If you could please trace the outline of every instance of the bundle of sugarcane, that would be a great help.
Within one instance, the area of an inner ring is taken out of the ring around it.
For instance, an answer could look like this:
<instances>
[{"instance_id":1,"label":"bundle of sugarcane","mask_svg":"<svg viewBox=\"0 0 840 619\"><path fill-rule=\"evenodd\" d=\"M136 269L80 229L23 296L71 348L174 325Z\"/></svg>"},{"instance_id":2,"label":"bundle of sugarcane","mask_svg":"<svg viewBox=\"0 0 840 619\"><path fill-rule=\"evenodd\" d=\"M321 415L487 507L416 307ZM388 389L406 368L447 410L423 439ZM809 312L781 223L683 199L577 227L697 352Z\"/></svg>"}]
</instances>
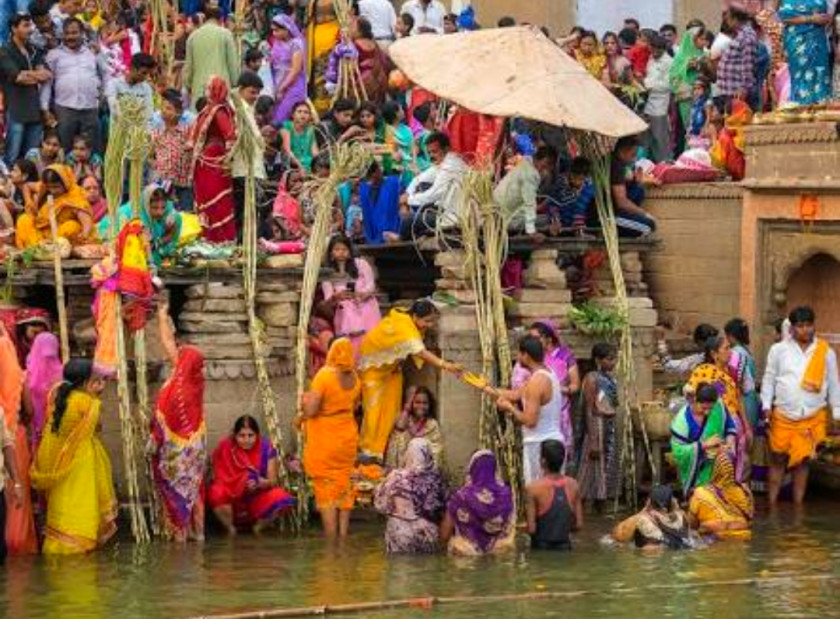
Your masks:
<instances>
[{"instance_id":1,"label":"bundle of sugarcane","mask_svg":"<svg viewBox=\"0 0 840 619\"><path fill-rule=\"evenodd\" d=\"M285 449L280 417L276 404L276 397L271 386L269 373L266 361L270 350L265 341L266 335L264 324L256 315L257 245L257 234L259 226L257 210L256 187L254 168L262 157L264 146L263 139L252 120L245 103L235 92L232 99L236 113L237 139L232 155L245 161L248 170L246 175L243 232L243 284L248 318L249 334L252 346L258 389L260 396L264 420L273 445L277 451L280 463L279 476L284 485L288 486L290 480L286 466ZM302 522L296 516L293 523L299 529Z\"/></svg>"},{"instance_id":2,"label":"bundle of sugarcane","mask_svg":"<svg viewBox=\"0 0 840 619\"><path fill-rule=\"evenodd\" d=\"M627 291L622 270L615 214L612 202L610 170L612 143L606 138L591 133L580 137L582 151L593 162L593 179L596 191L596 204L616 293L616 309L622 318L621 323L618 364L622 397L622 411L623 422L619 424L622 435L620 460L624 477L625 495L629 506L638 507L635 449L635 437L632 423L626 411L638 408L639 402L633 358L632 332L628 318L629 310ZM649 439L643 423L641 429L647 455L654 477L656 477L656 464L652 456Z\"/></svg>"},{"instance_id":3,"label":"bundle of sugarcane","mask_svg":"<svg viewBox=\"0 0 840 619\"><path fill-rule=\"evenodd\" d=\"M112 251L116 256L116 244L119 231L118 208L122 201L125 167L127 161L131 164L130 191L135 213L139 213L143 166L149 150L148 113L142 101L136 97L124 96L117 99L118 114L112 120L105 160L105 188L108 201L112 241ZM118 295L116 302L117 346L119 361L117 373L119 406L124 465L133 535L138 543L148 542L150 538L145 516L140 501L140 490L137 471L137 456L143 452L148 432L148 391L146 385L139 385L141 379L145 382L145 367L140 371L140 360L145 364L145 341L143 335L136 336L135 343L136 361L138 365L138 395L142 398L136 417L132 415L126 347L121 300ZM148 492L149 499L154 501L154 492ZM146 482L150 488L152 482L147 474Z\"/></svg>"},{"instance_id":4,"label":"bundle of sugarcane","mask_svg":"<svg viewBox=\"0 0 840 619\"><path fill-rule=\"evenodd\" d=\"M170 15L177 14L177 0L172 0L172 5L166 0L150 0L150 6L152 21L152 48L163 62L161 68L165 73L167 86L171 84L173 77L175 57L174 50L174 32L170 27Z\"/></svg>"},{"instance_id":5,"label":"bundle of sugarcane","mask_svg":"<svg viewBox=\"0 0 840 619\"><path fill-rule=\"evenodd\" d=\"M54 272L57 308L59 320L59 331L62 361L65 363L69 360L70 353L69 348L69 340L66 305L63 278L63 271L61 253L58 249L58 226L53 201L53 195L48 195L48 212L53 250Z\"/></svg>"},{"instance_id":6,"label":"bundle of sugarcane","mask_svg":"<svg viewBox=\"0 0 840 619\"><path fill-rule=\"evenodd\" d=\"M362 177L371 165L372 155L361 143L338 143L331 148L331 161L330 174L327 178L311 180L307 189L312 191L315 212L307 249L300 295L299 313L297 325L295 367L297 401L299 405L306 387L308 363L308 327L317 286L330 235L334 204L337 198L337 188L344 182ZM298 508L300 521L305 522L308 514L308 489L305 482L298 484ZM302 459L304 447L303 436L298 434L298 452Z\"/></svg>"},{"instance_id":7,"label":"bundle of sugarcane","mask_svg":"<svg viewBox=\"0 0 840 619\"><path fill-rule=\"evenodd\" d=\"M494 202L492 169L469 170L462 181L462 202L459 208L459 225L463 247L466 254L466 266L476 299L476 316L482 355L482 374L499 384L506 386L510 383L512 361L505 318L500 274L507 252L507 229L509 221ZM494 451L518 501L522 489L521 438L515 425L500 418L494 400L484 393L482 397L482 414L480 420L480 445Z\"/></svg>"},{"instance_id":8,"label":"bundle of sugarcane","mask_svg":"<svg viewBox=\"0 0 840 619\"><path fill-rule=\"evenodd\" d=\"M336 88L333 97L333 102L339 98L352 98L359 102L367 101L368 97L362 78L358 60L358 54L352 42L352 34L351 30L353 17L351 4L350 0L333 0L333 4L340 29L340 43L337 49L341 51L338 62Z\"/></svg>"}]
</instances>

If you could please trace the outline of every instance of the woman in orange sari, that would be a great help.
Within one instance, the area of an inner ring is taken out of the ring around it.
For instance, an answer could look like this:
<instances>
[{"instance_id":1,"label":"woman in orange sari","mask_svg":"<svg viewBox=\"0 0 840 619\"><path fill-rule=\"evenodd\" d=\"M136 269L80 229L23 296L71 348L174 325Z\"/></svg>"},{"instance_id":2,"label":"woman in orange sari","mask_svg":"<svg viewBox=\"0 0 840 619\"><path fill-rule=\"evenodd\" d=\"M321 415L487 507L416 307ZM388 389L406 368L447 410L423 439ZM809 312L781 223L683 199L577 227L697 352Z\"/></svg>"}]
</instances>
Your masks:
<instances>
[{"instance_id":1,"label":"woman in orange sari","mask_svg":"<svg viewBox=\"0 0 840 619\"><path fill-rule=\"evenodd\" d=\"M4 417L0 422L4 422L9 435L14 439L15 462L18 479L13 482L9 477L5 491L6 513L5 542L9 554L35 554L38 550L30 492L29 468L31 459L26 430L19 417L24 378L24 374L19 364L16 350L2 323L0 323L0 408ZM17 505L14 484L22 486L22 501Z\"/></svg>"},{"instance_id":2,"label":"woman in orange sari","mask_svg":"<svg viewBox=\"0 0 840 619\"><path fill-rule=\"evenodd\" d=\"M57 226L57 236L65 238L73 245L80 245L96 240L93 215L82 188L78 184L72 171L68 166L57 164L48 167L43 173L38 200L38 213L26 212L19 217L16 226L16 245L20 250L37 245L43 242L51 242L52 236L49 215L50 208L49 197L52 196Z\"/></svg>"},{"instance_id":3,"label":"woman in orange sari","mask_svg":"<svg viewBox=\"0 0 840 619\"><path fill-rule=\"evenodd\" d=\"M204 358L199 349L193 346L177 347L166 304L162 302L158 307L158 318L161 341L174 371L158 394L157 406L151 425L152 469L162 514L165 536L182 543L189 539L204 541L204 476L206 460L206 428L203 408L204 392Z\"/></svg>"},{"instance_id":4,"label":"woman in orange sari","mask_svg":"<svg viewBox=\"0 0 840 619\"><path fill-rule=\"evenodd\" d=\"M252 416L244 415L236 420L232 434L221 441L212 455L213 479L209 487L207 497L208 503L221 523L226 527L230 535L235 535L239 526L250 526L256 534L273 523L278 516L294 506L296 500L278 485L277 453L268 440L260 436L259 424Z\"/></svg>"},{"instance_id":5,"label":"woman in orange sari","mask_svg":"<svg viewBox=\"0 0 840 619\"><path fill-rule=\"evenodd\" d=\"M302 418L305 422L306 442L303 461L305 472L313 482L316 504L320 513L325 534L328 539L348 536L350 514L355 501L355 493L351 478L356 460L358 444L358 430L354 413L359 403L361 392L361 383L356 373L353 346L348 338L337 338L330 347L325 366L318 371L313 380L309 391L303 397Z\"/></svg>"}]
</instances>

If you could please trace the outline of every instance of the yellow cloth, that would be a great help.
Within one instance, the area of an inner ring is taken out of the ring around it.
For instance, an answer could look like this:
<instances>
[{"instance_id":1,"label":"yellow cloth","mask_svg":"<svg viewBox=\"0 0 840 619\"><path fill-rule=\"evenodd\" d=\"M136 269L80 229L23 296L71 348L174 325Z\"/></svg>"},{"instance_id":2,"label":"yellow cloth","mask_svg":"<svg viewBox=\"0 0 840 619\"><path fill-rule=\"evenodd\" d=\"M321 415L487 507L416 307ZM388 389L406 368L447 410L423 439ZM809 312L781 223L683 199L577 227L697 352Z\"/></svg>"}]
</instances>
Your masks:
<instances>
[{"instance_id":1,"label":"yellow cloth","mask_svg":"<svg viewBox=\"0 0 840 619\"><path fill-rule=\"evenodd\" d=\"M95 432L100 414L101 401L82 391L71 391L57 434L52 428L55 390L51 399L44 435L31 471L32 487L45 492L47 499L47 515L46 538L43 549L44 554L65 554L89 552L109 539L116 531L115 521L117 510L109 457Z\"/></svg>"},{"instance_id":2,"label":"yellow cloth","mask_svg":"<svg viewBox=\"0 0 840 619\"><path fill-rule=\"evenodd\" d=\"M599 81L602 79L604 70L607 65L607 59L601 50L586 58L578 49L575 53L576 60L587 70L587 72Z\"/></svg>"},{"instance_id":3,"label":"yellow cloth","mask_svg":"<svg viewBox=\"0 0 840 619\"><path fill-rule=\"evenodd\" d=\"M815 393L819 393L822 389L826 374L826 370L827 354L829 350L829 344L824 340L818 339L816 343L816 348L809 362L802 380L801 385L802 389L808 391Z\"/></svg>"},{"instance_id":4,"label":"yellow cloth","mask_svg":"<svg viewBox=\"0 0 840 619\"><path fill-rule=\"evenodd\" d=\"M736 383L727 372L710 363L703 363L693 371L687 383L692 389L696 392L700 384L707 383L717 387L719 385L723 386L723 393L722 400L728 411L734 417L743 419L742 410L742 401Z\"/></svg>"},{"instance_id":5,"label":"yellow cloth","mask_svg":"<svg viewBox=\"0 0 840 619\"><path fill-rule=\"evenodd\" d=\"M401 408L403 392L403 377L401 362L412 355L416 355L424 350L423 338L410 315L403 310L394 309L372 329L365 336L360 346L361 360L362 397L364 413L360 441L361 454L382 459L393 427Z\"/></svg>"},{"instance_id":6,"label":"yellow cloth","mask_svg":"<svg viewBox=\"0 0 840 619\"><path fill-rule=\"evenodd\" d=\"M789 468L794 468L806 460L815 457L817 447L824 442L827 436L829 417L829 409L824 409L811 418L795 421L788 419L778 409L774 409L770 418L768 437L769 450L774 454L787 455Z\"/></svg>"},{"instance_id":7,"label":"yellow cloth","mask_svg":"<svg viewBox=\"0 0 840 619\"><path fill-rule=\"evenodd\" d=\"M715 536L726 539L750 539L751 533L749 529L754 513L754 504L752 494L747 487L735 482L735 468L731 458L724 450L716 456L711 482L696 489L692 495L688 510L703 531L706 524L708 531L713 530L712 525L738 525L738 529L716 531Z\"/></svg>"},{"instance_id":8,"label":"yellow cloth","mask_svg":"<svg viewBox=\"0 0 840 619\"><path fill-rule=\"evenodd\" d=\"M91 208L71 169L67 166L55 163L46 169L57 172L66 191L52 200L57 224L57 235L66 239L74 245L89 243L96 238L80 237L83 227L79 218L79 212L85 213L92 219ZM45 200L34 217L31 213L25 213L18 218L15 241L18 248L23 249L37 245L42 242L50 242L52 238L49 216L49 203ZM46 192L42 186L41 191Z\"/></svg>"},{"instance_id":9,"label":"yellow cloth","mask_svg":"<svg viewBox=\"0 0 840 619\"><path fill-rule=\"evenodd\" d=\"M337 18L333 0L314 0L310 4L307 33L307 73L309 77L308 81L312 88L312 102L318 114L322 115L329 111L332 101L332 97L326 89L326 73L331 52L339 40L340 26Z\"/></svg>"},{"instance_id":10,"label":"yellow cloth","mask_svg":"<svg viewBox=\"0 0 840 619\"><path fill-rule=\"evenodd\" d=\"M326 364L314 377L310 390L320 395L320 407L317 415L307 420L305 427L306 440L303 459L304 469L312 483L318 509L338 508L344 510L352 509L355 500L355 491L351 478L356 460L358 444L358 432L354 414L361 393L361 384L357 376L352 389L343 389L339 379L339 371L354 371L353 346L347 338L340 338L331 345Z\"/></svg>"}]
</instances>

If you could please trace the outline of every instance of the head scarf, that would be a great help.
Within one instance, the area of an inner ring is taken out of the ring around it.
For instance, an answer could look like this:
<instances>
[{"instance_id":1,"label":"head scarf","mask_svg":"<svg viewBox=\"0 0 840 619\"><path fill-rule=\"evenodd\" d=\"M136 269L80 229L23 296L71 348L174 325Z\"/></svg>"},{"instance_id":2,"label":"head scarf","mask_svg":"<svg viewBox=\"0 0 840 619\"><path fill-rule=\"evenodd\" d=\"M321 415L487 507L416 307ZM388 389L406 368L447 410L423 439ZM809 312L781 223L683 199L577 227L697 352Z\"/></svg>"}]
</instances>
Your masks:
<instances>
[{"instance_id":1,"label":"head scarf","mask_svg":"<svg viewBox=\"0 0 840 619\"><path fill-rule=\"evenodd\" d=\"M62 164L49 165L46 170L50 170L54 172L58 175L65 190L63 194L53 198L53 202L56 216L60 215L64 208L79 210L91 213L91 208L87 200L83 189L78 184L75 175L70 167ZM50 226L46 213L42 218L40 212L36 224L40 228ZM46 202L46 191L45 184L43 184L44 205Z\"/></svg>"},{"instance_id":2,"label":"head scarf","mask_svg":"<svg viewBox=\"0 0 840 619\"><path fill-rule=\"evenodd\" d=\"M29 353L31 344L25 340L23 331L26 326L32 324L43 324L48 331L51 325L49 312L40 308L26 308L12 307L0 309L0 319L4 324L6 330L16 349L19 362L23 366Z\"/></svg>"},{"instance_id":3,"label":"head scarf","mask_svg":"<svg viewBox=\"0 0 840 619\"><path fill-rule=\"evenodd\" d=\"M691 61L704 56L704 50L698 49L694 42L694 38L699 32L699 28L692 28L684 33L674 58L669 74L669 80L673 91L684 99L690 97L693 86L698 74L697 69L690 69L688 65Z\"/></svg>"},{"instance_id":4,"label":"head scarf","mask_svg":"<svg viewBox=\"0 0 840 619\"><path fill-rule=\"evenodd\" d=\"M279 14L272 19L272 23L283 28L288 31L293 39L303 39L303 36L295 21L291 16L284 14Z\"/></svg>"},{"instance_id":5,"label":"head scarf","mask_svg":"<svg viewBox=\"0 0 840 619\"><path fill-rule=\"evenodd\" d=\"M736 481L736 475L735 466L731 455L725 450L721 450L715 458L711 482L708 487L718 498L724 508L732 513L749 521L753 516L753 499L750 490L744 485Z\"/></svg>"},{"instance_id":6,"label":"head scarf","mask_svg":"<svg viewBox=\"0 0 840 619\"><path fill-rule=\"evenodd\" d=\"M425 438L414 438L409 443L405 453L402 467L391 472L385 480L377 494L377 508L384 514L407 518L419 516L427 520L437 523L445 506L445 485L441 474L435 463L430 444ZM396 502L395 498L402 498L411 502L414 514L399 514L399 506Z\"/></svg>"},{"instance_id":7,"label":"head scarf","mask_svg":"<svg viewBox=\"0 0 840 619\"><path fill-rule=\"evenodd\" d=\"M58 338L53 333L45 332L36 336L26 362L27 376L26 380L33 408L33 418L31 423L32 443L33 449L39 445L45 421L49 394L53 387L62 380L63 368L60 356L60 347Z\"/></svg>"},{"instance_id":8,"label":"head scarf","mask_svg":"<svg viewBox=\"0 0 840 619\"><path fill-rule=\"evenodd\" d=\"M348 338L342 337L333 341L327 354L326 365L340 371L351 371L355 370L354 350L351 342Z\"/></svg>"},{"instance_id":9,"label":"head scarf","mask_svg":"<svg viewBox=\"0 0 840 619\"><path fill-rule=\"evenodd\" d=\"M212 75L206 87L207 103L196 119L193 135L194 148L193 153L193 167L203 151L206 143L209 131L218 113L227 114L230 118L230 124L235 125L235 112L229 100L229 88L227 82L217 75ZM230 152L235 142L235 138L225 145L226 153Z\"/></svg>"},{"instance_id":10,"label":"head scarf","mask_svg":"<svg viewBox=\"0 0 840 619\"><path fill-rule=\"evenodd\" d=\"M141 219L151 236L153 258L157 266L161 266L162 260L176 252L181 234L181 215L176 209L173 203L166 195L165 191L160 185L153 183L145 188L142 195ZM150 211L152 197L158 190L164 193L165 205L163 215L158 219L152 219ZM167 227L171 228L171 235L167 237Z\"/></svg>"},{"instance_id":11,"label":"head scarf","mask_svg":"<svg viewBox=\"0 0 840 619\"><path fill-rule=\"evenodd\" d=\"M496 457L490 450L482 450L474 454L470 462L465 485L455 493L448 503L448 512L459 534L474 544L482 551L488 551L494 542L504 533L508 523L513 514L513 498L510 488L503 483L498 474Z\"/></svg>"},{"instance_id":12,"label":"head scarf","mask_svg":"<svg viewBox=\"0 0 840 619\"><path fill-rule=\"evenodd\" d=\"M200 350L193 346L182 346L179 351L178 360L172 375L160 391L158 396L157 407L162 415L169 430L183 437L187 437L200 428L204 422L203 406L205 381L203 373L204 365L204 357Z\"/></svg>"}]
</instances>

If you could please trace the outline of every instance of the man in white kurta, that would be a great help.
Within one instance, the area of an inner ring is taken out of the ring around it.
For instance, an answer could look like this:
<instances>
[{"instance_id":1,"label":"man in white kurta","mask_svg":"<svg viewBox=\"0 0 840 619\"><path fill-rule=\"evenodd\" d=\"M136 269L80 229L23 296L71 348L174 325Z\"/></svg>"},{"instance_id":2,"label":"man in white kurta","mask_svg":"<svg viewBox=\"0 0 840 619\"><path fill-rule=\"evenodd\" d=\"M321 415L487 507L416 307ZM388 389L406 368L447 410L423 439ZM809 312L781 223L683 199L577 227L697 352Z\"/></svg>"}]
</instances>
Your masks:
<instances>
[{"instance_id":1,"label":"man in white kurta","mask_svg":"<svg viewBox=\"0 0 840 619\"><path fill-rule=\"evenodd\" d=\"M836 354L825 341L815 337L815 314L810 307L800 307L790 313L791 333L770 349L762 383L761 396L763 410L769 421L768 441L771 453L770 473L768 487L771 507L776 504L786 467L792 471L794 486L794 503L802 504L806 492L810 460L815 456L817 447L826 439L830 417L840 420L840 381Z\"/></svg>"}]
</instances>

